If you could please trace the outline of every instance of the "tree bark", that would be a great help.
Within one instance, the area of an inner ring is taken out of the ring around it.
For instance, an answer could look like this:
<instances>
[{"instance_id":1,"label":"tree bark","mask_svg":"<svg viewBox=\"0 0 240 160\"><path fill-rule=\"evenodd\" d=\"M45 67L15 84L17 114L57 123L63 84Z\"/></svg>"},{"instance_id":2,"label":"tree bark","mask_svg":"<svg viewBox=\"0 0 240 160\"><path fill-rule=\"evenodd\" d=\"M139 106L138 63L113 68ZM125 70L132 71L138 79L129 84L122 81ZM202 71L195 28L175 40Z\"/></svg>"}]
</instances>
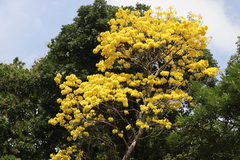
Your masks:
<instances>
[{"instance_id":1,"label":"tree bark","mask_svg":"<svg viewBox=\"0 0 240 160\"><path fill-rule=\"evenodd\" d=\"M131 144L128 148L123 158L121 159L123 160L127 160L134 149L137 143L137 142L142 135L144 131L144 129L142 128L140 128L137 135L135 137Z\"/></svg>"}]
</instances>

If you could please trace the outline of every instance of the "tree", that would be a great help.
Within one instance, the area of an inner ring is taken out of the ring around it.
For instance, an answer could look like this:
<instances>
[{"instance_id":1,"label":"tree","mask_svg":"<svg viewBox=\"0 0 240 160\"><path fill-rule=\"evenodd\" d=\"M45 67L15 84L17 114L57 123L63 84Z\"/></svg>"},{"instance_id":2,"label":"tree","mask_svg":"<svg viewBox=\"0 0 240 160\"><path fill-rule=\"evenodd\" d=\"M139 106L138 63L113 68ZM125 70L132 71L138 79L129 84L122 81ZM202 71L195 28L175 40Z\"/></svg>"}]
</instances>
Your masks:
<instances>
[{"instance_id":1,"label":"tree","mask_svg":"<svg viewBox=\"0 0 240 160\"><path fill-rule=\"evenodd\" d=\"M0 64L0 104L0 128L1 132L0 141L1 144L0 149L0 157L7 155L14 155L17 157L25 158L29 157L25 154L28 153L31 157L31 153L35 153L36 149L34 145L36 139L33 135L34 122L34 118L37 112L36 108L36 104L34 104L34 100L37 96L31 93L33 93L31 89L35 86L36 78L29 70L24 68L24 63L15 58L11 64Z\"/></svg>"},{"instance_id":2,"label":"tree","mask_svg":"<svg viewBox=\"0 0 240 160\"><path fill-rule=\"evenodd\" d=\"M48 95L44 85L42 85L41 81L43 77L40 78L39 72L34 69L26 69L24 63L15 58L11 64L0 64L0 75L1 79L0 92L0 127L1 131L0 142L1 143L0 150L0 157L8 159L15 157L13 156L23 159L47 159L50 153L54 152L56 147L61 145L61 137L66 138L62 135L57 137L57 132L61 131L64 132L64 130L58 126L55 126L54 129L47 123L46 119L50 118L49 113L50 111L50 115L54 115L57 111L53 112L53 109L45 109L43 101L47 99L41 95Z\"/></svg>"},{"instance_id":3,"label":"tree","mask_svg":"<svg viewBox=\"0 0 240 160\"><path fill-rule=\"evenodd\" d=\"M197 16L193 15L194 21L189 21L183 18L180 22L175 19L175 11L170 7L168 11L160 11L156 12L156 17L150 16L153 12L151 9L143 13L143 17L139 11L123 10L121 7L116 14L117 18L109 21L110 27L110 31L102 32L97 40L101 43L92 51L96 53L100 52L103 57L96 65L103 74L95 74L87 76L88 81L83 82L73 74L66 76L66 81L61 83L62 74L58 74L55 78L55 82L60 83L61 94L66 96L57 100L60 105L61 112L57 114L55 118L50 119L49 123L55 125L58 123L69 131L70 135L67 139L75 141L85 139L93 138L105 145L113 147L122 159L128 159L135 148L139 140L149 137L160 136L159 133L172 127L172 124L166 116L167 112L178 109L184 100L190 100L191 98L183 89L191 79L199 79L205 75L214 76L218 69L216 68L208 68L209 64L206 60L198 60L198 57L203 55L201 49L205 49L207 40L205 36L207 26L200 26L200 21ZM85 153L77 151L82 149L81 146L74 145L58 152L56 155L51 155L52 159L56 159L62 157L69 158L73 152L76 159L78 159ZM99 130L104 130L108 136L112 131L112 136L106 138L97 136ZM118 73L110 72L114 69L114 65L127 70L126 72ZM138 70L134 73L127 73L135 66ZM120 148L125 148L122 154Z\"/></svg>"}]
</instances>

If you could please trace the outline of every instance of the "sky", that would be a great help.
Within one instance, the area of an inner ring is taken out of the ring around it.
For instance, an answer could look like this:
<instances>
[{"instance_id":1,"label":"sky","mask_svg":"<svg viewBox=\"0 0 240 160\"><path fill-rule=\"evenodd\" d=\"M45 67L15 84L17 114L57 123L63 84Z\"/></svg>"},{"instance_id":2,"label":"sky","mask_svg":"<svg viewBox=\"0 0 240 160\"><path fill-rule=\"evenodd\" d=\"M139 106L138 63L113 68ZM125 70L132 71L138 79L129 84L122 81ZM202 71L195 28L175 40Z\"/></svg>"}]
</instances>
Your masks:
<instances>
[{"instance_id":1,"label":"sky","mask_svg":"<svg viewBox=\"0 0 240 160\"><path fill-rule=\"evenodd\" d=\"M93 4L94 0L20 0L0 0L0 18L1 22L0 29L0 62L7 63L11 63L14 58L17 57L22 61L26 63L26 67L30 68L34 61L35 60L45 56L48 51L46 44L51 41L51 39L57 36L61 30L62 25L65 25L73 23L73 19L77 16L77 11L81 5ZM236 54L236 45L237 37L240 36L240 0L120 0L107 0L108 4L112 5L121 6L131 5L135 6L137 2L149 5L154 9L156 6L160 6L165 9L172 5L177 11L179 16L187 16L189 12L196 14L200 14L203 18L203 25L208 25L209 28L207 32L207 36L211 37L207 48L210 50L216 60L217 60L220 67L220 71L223 72L231 55Z\"/></svg>"}]
</instances>

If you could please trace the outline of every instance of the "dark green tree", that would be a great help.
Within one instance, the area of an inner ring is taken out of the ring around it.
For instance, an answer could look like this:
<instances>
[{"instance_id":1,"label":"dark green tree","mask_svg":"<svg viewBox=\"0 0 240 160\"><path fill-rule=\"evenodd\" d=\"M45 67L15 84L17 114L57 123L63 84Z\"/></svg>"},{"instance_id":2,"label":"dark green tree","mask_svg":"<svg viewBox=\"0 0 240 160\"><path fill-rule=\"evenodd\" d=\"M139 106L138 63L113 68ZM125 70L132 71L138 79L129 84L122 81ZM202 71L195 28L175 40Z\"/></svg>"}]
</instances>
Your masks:
<instances>
[{"instance_id":1,"label":"dark green tree","mask_svg":"<svg viewBox=\"0 0 240 160\"><path fill-rule=\"evenodd\" d=\"M33 94L32 90L35 86L36 78L29 70L24 68L24 63L15 58L11 64L0 64L0 127L1 132L0 135L0 157L7 155L15 155L18 157L27 158L23 155L33 156L36 151L35 144L35 138L32 134L34 129L34 118L37 114L37 104L33 103L37 96Z\"/></svg>"},{"instance_id":2,"label":"dark green tree","mask_svg":"<svg viewBox=\"0 0 240 160\"><path fill-rule=\"evenodd\" d=\"M58 136L56 135L52 136L52 133L57 132L64 131L66 130L61 130L61 128L57 126L53 128L48 125L47 120L49 116L54 110L52 109L44 108L44 104L45 100L44 94L49 93L45 89L46 86L42 86L40 74L33 69L30 70L25 68L24 63L15 58L11 64L0 64L0 78L1 76L0 85L0 131L1 129L0 138L0 157L9 157L6 155L10 155L24 159L48 159L50 153L54 152L56 147L62 144L61 140L65 138L64 136Z\"/></svg>"}]
</instances>

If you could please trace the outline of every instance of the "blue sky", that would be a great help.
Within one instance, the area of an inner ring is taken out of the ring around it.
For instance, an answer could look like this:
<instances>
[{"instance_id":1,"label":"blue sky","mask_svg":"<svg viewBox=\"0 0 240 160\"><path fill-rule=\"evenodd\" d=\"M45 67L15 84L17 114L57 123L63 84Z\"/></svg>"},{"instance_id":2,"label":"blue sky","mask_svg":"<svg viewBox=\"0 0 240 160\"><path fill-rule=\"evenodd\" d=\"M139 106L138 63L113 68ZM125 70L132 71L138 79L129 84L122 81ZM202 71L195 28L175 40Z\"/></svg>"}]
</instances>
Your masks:
<instances>
[{"instance_id":1,"label":"blue sky","mask_svg":"<svg viewBox=\"0 0 240 160\"><path fill-rule=\"evenodd\" d=\"M73 23L73 18L76 17L78 8L82 5L92 4L94 0L34 0L0 0L0 17L1 21L0 30L0 62L11 63L14 58L18 57L27 64L29 68L33 63L34 59L37 59L46 55L48 51L46 44L53 38L57 36L60 31L62 25ZM172 6L177 10L179 15L183 16L187 16L187 13L191 11L193 13L202 15L204 24L210 26L207 35L212 37L208 47L216 60L217 59L222 71L226 68L230 56L236 52L236 46L237 36L240 36L240 0L130 0L108 0L108 4L115 5L134 5L138 2L150 5L154 8L158 6L165 8Z\"/></svg>"}]
</instances>

